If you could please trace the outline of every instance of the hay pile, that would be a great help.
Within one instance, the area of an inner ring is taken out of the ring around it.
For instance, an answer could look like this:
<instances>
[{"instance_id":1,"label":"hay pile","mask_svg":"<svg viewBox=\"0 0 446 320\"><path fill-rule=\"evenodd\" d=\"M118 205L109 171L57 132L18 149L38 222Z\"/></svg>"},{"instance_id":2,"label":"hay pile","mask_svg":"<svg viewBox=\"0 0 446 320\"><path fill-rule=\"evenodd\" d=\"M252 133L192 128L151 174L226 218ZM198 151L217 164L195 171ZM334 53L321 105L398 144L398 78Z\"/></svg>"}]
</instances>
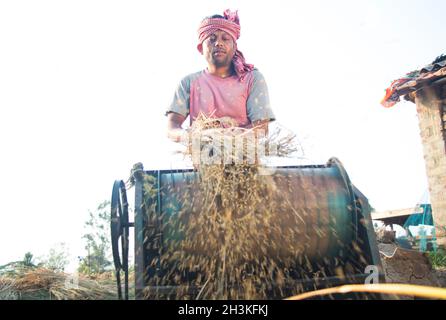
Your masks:
<instances>
[{"instance_id":1,"label":"hay pile","mask_svg":"<svg viewBox=\"0 0 446 320\"><path fill-rule=\"evenodd\" d=\"M152 276L149 280L151 286L183 286L185 281L200 289L198 293L191 296L188 292L188 287L184 287L184 291L178 290L175 299L266 299L274 286L279 287L286 277L287 259L272 259L272 255L280 255L281 250L291 252L297 246L290 241L289 233L297 232L290 227L286 230L280 227L282 222L273 217L274 210L280 206L285 207L287 203L278 203L281 191L274 188L274 184L262 170L263 156L273 155L280 157L290 156L298 150L299 146L294 135L281 133L279 129L266 136L257 134L257 128L245 129L236 127L230 119L213 119L200 115L190 130L191 140L186 141L186 155L191 157L199 177L186 186L172 187L167 190L160 190L161 198L175 196L165 210L178 210L178 215L160 217L164 226L163 237L171 239L168 246L161 254L160 261L154 260L152 267L159 265L164 270L171 270L168 274ZM145 191L148 210L153 212L158 190L152 177L146 177ZM193 158L197 135L199 138L199 151L218 155L226 162L206 163ZM254 159L248 154L254 140L255 147ZM146 298L166 298L168 296L152 295L148 292ZM245 140L242 148L236 148L237 140ZM152 218L148 225L156 226L158 222ZM257 150L259 145L266 146L265 152ZM157 250L161 247L155 243L152 249ZM300 216L296 215L290 219L301 220ZM275 247L275 240L280 243L280 247ZM284 208L289 212L293 212L293 208ZM158 237L155 230L152 239ZM215 148L216 139L220 140ZM280 267L275 261L281 261ZM223 146L233 146L228 149Z\"/></svg>"},{"instance_id":2,"label":"hay pile","mask_svg":"<svg viewBox=\"0 0 446 320\"><path fill-rule=\"evenodd\" d=\"M288 157L295 155L299 152L303 154L303 148L297 140L296 135L281 127L277 127L271 132L265 132L261 126L249 128L245 128L237 127L237 123L232 119L228 117L215 119L200 113L192 126L183 137L181 143L186 146L186 151L178 151L191 159L196 168L205 164L246 164L258 166L269 156L282 157ZM212 163L205 163L207 159L203 159L203 156L210 156Z\"/></svg>"},{"instance_id":3,"label":"hay pile","mask_svg":"<svg viewBox=\"0 0 446 320\"><path fill-rule=\"evenodd\" d=\"M117 299L116 285L114 280L108 279L100 282L90 279L83 275L76 276L60 272L56 272L43 268L31 268L19 267L7 273L0 275L0 300L110 300Z\"/></svg>"}]
</instances>

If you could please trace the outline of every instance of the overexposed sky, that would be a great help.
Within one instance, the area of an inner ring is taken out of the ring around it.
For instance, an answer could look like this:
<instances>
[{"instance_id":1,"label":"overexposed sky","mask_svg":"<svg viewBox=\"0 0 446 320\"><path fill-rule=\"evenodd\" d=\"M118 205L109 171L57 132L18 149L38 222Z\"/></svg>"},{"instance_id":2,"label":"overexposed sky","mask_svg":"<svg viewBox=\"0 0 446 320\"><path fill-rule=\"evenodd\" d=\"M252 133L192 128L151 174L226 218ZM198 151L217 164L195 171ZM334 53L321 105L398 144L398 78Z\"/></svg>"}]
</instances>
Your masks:
<instances>
[{"instance_id":1,"label":"overexposed sky","mask_svg":"<svg viewBox=\"0 0 446 320\"><path fill-rule=\"evenodd\" d=\"M383 108L379 103L391 81L412 70L423 67L445 51L444 40L446 2L433 0L357 1L163 1L17 1L0 1L0 189L1 201L0 264L22 258L27 250L43 256L55 242L66 241L73 256L82 255L81 233L88 212L110 197L114 179L127 179L133 163L143 162L146 169L166 168L170 167L169 144L166 138L164 110L171 100L176 87L182 77L205 67L205 60L196 49L196 29L201 19L229 8L240 10L241 36L238 45L248 62L252 63L264 74L269 87L272 106L279 123L297 133L314 163L321 164L334 155L342 161L353 183L362 191L377 210L404 208L416 205L427 186L415 104L403 102L390 109Z\"/></svg>"}]
</instances>

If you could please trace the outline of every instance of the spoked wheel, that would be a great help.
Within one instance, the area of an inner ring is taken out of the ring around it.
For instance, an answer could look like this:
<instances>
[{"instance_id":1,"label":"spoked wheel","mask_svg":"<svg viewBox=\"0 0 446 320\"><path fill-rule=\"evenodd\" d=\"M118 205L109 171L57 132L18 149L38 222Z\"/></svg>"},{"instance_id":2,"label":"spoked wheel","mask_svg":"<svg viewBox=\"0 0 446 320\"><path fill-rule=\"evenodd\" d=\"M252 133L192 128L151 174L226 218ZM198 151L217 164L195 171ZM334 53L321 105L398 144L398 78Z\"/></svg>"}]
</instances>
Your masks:
<instances>
[{"instance_id":1,"label":"spoked wheel","mask_svg":"<svg viewBox=\"0 0 446 320\"><path fill-rule=\"evenodd\" d=\"M134 223L129 223L128 210L128 206L125 183L121 180L116 180L113 186L111 205L111 240L114 264L116 272L118 294L118 298L122 301L122 290L120 273L121 269L124 273L124 299L128 301L128 263L129 241L129 227L133 227Z\"/></svg>"}]
</instances>

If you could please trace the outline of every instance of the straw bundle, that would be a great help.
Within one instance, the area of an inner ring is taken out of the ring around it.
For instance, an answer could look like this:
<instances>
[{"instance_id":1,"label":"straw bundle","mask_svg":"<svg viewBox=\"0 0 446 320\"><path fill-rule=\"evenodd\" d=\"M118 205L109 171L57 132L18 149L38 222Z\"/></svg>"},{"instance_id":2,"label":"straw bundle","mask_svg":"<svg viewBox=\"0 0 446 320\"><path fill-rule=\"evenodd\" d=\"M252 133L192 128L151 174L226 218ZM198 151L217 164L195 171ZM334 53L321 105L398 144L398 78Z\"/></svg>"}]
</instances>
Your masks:
<instances>
[{"instance_id":1,"label":"straw bundle","mask_svg":"<svg viewBox=\"0 0 446 320\"><path fill-rule=\"evenodd\" d=\"M294 154L298 151L302 151L301 145L297 142L296 135L278 127L268 134L261 126L246 128L237 127L237 123L232 119L227 117L214 119L206 116L201 112L187 133L181 143L186 146L186 150L181 152L186 156L192 158L193 163L197 168L204 164L241 164L259 165L266 156L288 157ZM203 156L208 157L213 159L203 159ZM210 160L208 163L202 160Z\"/></svg>"},{"instance_id":2,"label":"straw bundle","mask_svg":"<svg viewBox=\"0 0 446 320\"><path fill-rule=\"evenodd\" d=\"M110 280L100 283L94 280L89 279L81 274L77 278L71 275L42 268L20 268L8 274L0 277L0 299L38 300L108 300L117 298L115 282Z\"/></svg>"}]
</instances>

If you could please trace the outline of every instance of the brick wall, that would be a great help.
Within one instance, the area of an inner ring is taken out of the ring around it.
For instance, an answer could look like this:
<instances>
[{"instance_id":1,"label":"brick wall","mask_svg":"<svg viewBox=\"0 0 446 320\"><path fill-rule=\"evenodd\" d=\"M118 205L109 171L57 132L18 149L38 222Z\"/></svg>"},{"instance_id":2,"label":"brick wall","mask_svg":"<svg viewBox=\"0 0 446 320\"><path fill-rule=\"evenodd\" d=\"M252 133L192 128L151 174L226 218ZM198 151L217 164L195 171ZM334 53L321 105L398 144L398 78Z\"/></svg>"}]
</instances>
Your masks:
<instances>
[{"instance_id":1,"label":"brick wall","mask_svg":"<svg viewBox=\"0 0 446 320\"><path fill-rule=\"evenodd\" d=\"M417 108L419 123L424 155L430 195L434 221L436 226L436 233L438 238L443 238L438 242L443 243L446 238L446 94L446 86L434 88L427 88L417 92L415 100Z\"/></svg>"}]
</instances>

